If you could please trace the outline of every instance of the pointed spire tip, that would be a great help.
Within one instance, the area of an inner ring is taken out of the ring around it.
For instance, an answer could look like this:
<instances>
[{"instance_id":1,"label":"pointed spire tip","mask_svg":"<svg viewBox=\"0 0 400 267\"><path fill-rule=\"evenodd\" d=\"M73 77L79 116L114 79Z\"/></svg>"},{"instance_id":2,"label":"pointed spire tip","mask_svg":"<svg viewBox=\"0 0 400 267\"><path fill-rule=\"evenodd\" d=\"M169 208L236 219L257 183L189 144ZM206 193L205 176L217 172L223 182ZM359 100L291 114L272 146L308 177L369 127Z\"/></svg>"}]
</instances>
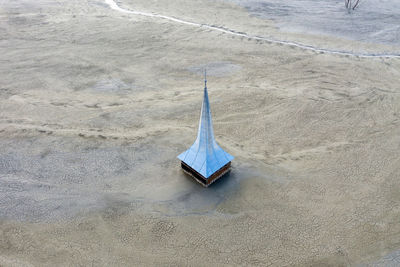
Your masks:
<instances>
[{"instance_id":1,"label":"pointed spire tip","mask_svg":"<svg viewBox=\"0 0 400 267\"><path fill-rule=\"evenodd\" d=\"M207 72L205 68L204 73L204 78L205 84L205 88L207 88Z\"/></svg>"}]
</instances>

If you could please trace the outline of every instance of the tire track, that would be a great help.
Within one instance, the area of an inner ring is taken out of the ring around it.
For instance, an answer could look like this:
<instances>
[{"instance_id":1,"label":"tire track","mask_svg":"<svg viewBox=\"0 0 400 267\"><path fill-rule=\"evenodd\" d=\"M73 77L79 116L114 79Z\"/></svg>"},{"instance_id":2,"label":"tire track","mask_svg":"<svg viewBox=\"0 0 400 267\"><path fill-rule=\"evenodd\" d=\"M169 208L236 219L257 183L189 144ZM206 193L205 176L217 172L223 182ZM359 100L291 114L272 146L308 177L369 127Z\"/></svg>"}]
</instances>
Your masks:
<instances>
[{"instance_id":1,"label":"tire track","mask_svg":"<svg viewBox=\"0 0 400 267\"><path fill-rule=\"evenodd\" d=\"M224 33L240 37L276 44L289 46L311 51L318 53L323 53L335 55L346 56L358 57L363 58L400 58L400 54L391 54L369 53L354 53L349 51L339 50L333 50L322 48L320 48L305 44L289 41L284 41L266 37L258 36L251 35L243 32L239 32L231 29L206 24L202 24L194 22L187 21L176 18L154 13L142 12L130 10L125 9L118 6L114 0L105 0L105 3L112 9L122 13L143 16L167 20L172 22L186 25L196 27L198 27L210 30Z\"/></svg>"},{"instance_id":2,"label":"tire track","mask_svg":"<svg viewBox=\"0 0 400 267\"><path fill-rule=\"evenodd\" d=\"M108 130L104 131L101 129L68 128L66 128L61 125L37 125L32 123L16 122L10 122L4 123L0 122L0 133L7 134L24 133L22 134L33 133L33 132L47 135L70 136L78 136L82 138L93 138L121 140L126 140L135 141L144 139L153 136L164 134L169 131L177 129L184 130L190 129L190 127L180 126L175 126L155 127L148 129L138 129L127 131L122 131Z\"/></svg>"}]
</instances>

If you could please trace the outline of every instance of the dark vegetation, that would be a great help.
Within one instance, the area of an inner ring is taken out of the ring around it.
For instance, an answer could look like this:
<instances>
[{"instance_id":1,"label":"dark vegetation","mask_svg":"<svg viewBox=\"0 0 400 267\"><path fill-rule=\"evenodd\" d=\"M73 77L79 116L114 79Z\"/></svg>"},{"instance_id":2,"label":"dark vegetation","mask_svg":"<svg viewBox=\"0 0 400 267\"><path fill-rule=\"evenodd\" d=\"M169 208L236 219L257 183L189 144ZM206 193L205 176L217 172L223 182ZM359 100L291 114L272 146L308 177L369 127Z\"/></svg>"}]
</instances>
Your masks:
<instances>
[{"instance_id":1,"label":"dark vegetation","mask_svg":"<svg viewBox=\"0 0 400 267\"><path fill-rule=\"evenodd\" d=\"M345 0L345 6L349 11L354 10L359 6L360 2L360 0Z\"/></svg>"}]
</instances>

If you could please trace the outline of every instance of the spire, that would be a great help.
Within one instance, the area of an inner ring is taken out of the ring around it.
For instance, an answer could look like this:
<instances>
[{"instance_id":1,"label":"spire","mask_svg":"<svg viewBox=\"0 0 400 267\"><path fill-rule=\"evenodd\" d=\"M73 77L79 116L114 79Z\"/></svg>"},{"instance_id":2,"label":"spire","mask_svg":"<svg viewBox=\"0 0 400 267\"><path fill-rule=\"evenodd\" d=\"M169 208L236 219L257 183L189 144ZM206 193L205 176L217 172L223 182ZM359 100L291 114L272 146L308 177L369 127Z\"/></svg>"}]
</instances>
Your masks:
<instances>
[{"instance_id":1,"label":"spire","mask_svg":"<svg viewBox=\"0 0 400 267\"><path fill-rule=\"evenodd\" d=\"M197 137L195 142L189 149L178 156L182 161L202 175L207 178L233 159L233 157L222 149L216 142L214 138L213 128L209 101L207 87L206 70L204 79L205 83L203 99L199 124Z\"/></svg>"},{"instance_id":2,"label":"spire","mask_svg":"<svg viewBox=\"0 0 400 267\"><path fill-rule=\"evenodd\" d=\"M204 76L205 86L205 90L207 87L207 73L205 68Z\"/></svg>"},{"instance_id":3,"label":"spire","mask_svg":"<svg viewBox=\"0 0 400 267\"><path fill-rule=\"evenodd\" d=\"M206 85L205 83L205 85L203 99L200 118L199 123L198 133L197 140L195 141L204 142L204 144L206 144L215 143L213 129L211 113L208 95L208 91ZM206 149L209 148L208 144L206 147ZM206 84L206 79L205 82Z\"/></svg>"}]
</instances>

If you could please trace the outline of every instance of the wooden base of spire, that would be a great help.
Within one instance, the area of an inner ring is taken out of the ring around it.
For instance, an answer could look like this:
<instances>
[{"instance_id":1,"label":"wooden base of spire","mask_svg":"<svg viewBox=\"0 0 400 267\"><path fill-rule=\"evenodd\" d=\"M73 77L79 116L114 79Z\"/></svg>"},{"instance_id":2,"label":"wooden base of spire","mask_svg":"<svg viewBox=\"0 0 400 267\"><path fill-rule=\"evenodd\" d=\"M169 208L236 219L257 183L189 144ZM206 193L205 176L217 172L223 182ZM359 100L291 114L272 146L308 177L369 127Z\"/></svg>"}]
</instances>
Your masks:
<instances>
[{"instance_id":1,"label":"wooden base of spire","mask_svg":"<svg viewBox=\"0 0 400 267\"><path fill-rule=\"evenodd\" d=\"M217 180L223 176L231 170L231 162L228 163L221 168L213 174L208 178L206 178L196 171L190 167L182 161L181 162L181 166L184 172L189 175L193 178L204 187L207 187Z\"/></svg>"}]
</instances>

